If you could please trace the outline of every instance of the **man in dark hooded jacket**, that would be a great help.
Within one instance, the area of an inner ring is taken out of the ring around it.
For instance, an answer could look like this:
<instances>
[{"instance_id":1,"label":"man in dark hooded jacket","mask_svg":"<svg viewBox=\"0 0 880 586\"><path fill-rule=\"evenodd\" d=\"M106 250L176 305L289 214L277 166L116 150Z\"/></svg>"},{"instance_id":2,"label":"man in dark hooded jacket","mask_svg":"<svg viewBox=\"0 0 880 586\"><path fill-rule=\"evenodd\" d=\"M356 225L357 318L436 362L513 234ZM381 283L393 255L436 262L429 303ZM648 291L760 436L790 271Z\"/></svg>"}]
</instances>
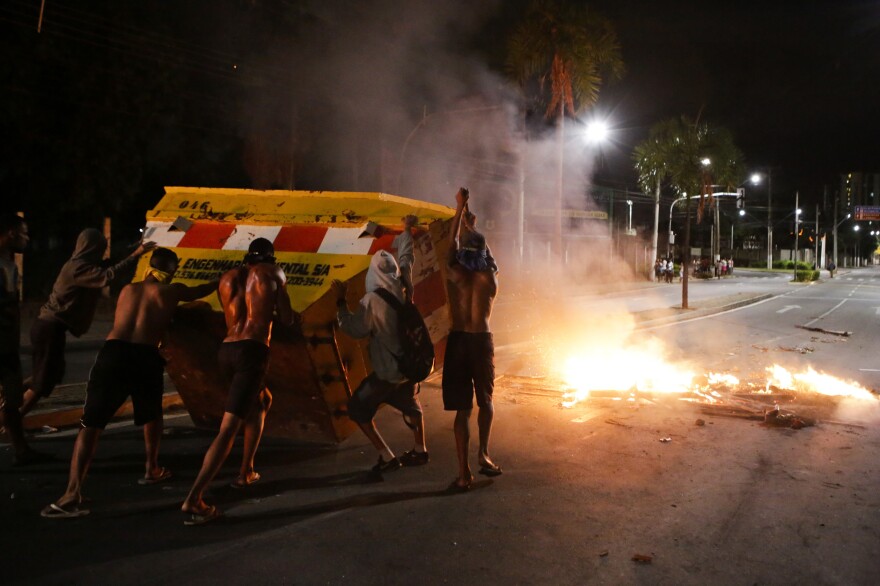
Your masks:
<instances>
[{"instance_id":1,"label":"man in dark hooded jacket","mask_svg":"<svg viewBox=\"0 0 880 586\"><path fill-rule=\"evenodd\" d=\"M100 231L89 227L79 234L73 255L63 266L54 284L49 299L41 308L38 317L31 326L30 334L33 351L33 370L31 379L26 382L27 388L20 411L22 417L33 409L39 399L50 395L57 384L61 382L65 369L65 359L66 331L78 338L87 332L92 324L102 289L107 286L125 269L133 265L142 254L155 248L155 243L149 242L141 243L131 255L109 268L102 266L103 256L108 243Z\"/></svg>"}]
</instances>

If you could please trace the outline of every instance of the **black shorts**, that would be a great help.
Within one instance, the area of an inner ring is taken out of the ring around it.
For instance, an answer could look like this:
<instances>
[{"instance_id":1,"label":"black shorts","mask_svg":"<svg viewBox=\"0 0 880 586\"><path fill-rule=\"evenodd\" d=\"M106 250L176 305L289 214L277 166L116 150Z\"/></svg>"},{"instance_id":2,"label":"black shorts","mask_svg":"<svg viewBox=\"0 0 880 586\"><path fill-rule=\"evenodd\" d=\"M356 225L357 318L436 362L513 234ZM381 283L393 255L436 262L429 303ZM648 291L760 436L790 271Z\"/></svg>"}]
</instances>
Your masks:
<instances>
[{"instance_id":1,"label":"black shorts","mask_svg":"<svg viewBox=\"0 0 880 586\"><path fill-rule=\"evenodd\" d=\"M483 407L491 403L494 387L495 370L494 365L494 346L492 334L488 332L476 333L453 331L448 336L444 359L442 385L444 409L448 411L472 410L474 393L479 407Z\"/></svg>"},{"instance_id":2,"label":"black shorts","mask_svg":"<svg viewBox=\"0 0 880 586\"><path fill-rule=\"evenodd\" d=\"M423 412L419 401L415 394L415 385L409 382L399 383L390 383L378 378L374 372L367 376L354 392L348 403L348 415L351 420L360 423L369 423L375 416L381 404L388 404L407 416L418 418Z\"/></svg>"},{"instance_id":3,"label":"black shorts","mask_svg":"<svg viewBox=\"0 0 880 586\"><path fill-rule=\"evenodd\" d=\"M269 347L259 342L251 340L245 340L234 342L224 342L220 348L218 358L221 374L229 384L225 411L245 419L258 402L261 392L265 387L264 381L269 361Z\"/></svg>"},{"instance_id":4,"label":"black shorts","mask_svg":"<svg viewBox=\"0 0 880 586\"><path fill-rule=\"evenodd\" d=\"M20 358L18 352L5 352L0 354L0 394L0 403L4 404L4 409L17 409L21 407L23 398L22 372Z\"/></svg>"},{"instance_id":5,"label":"black shorts","mask_svg":"<svg viewBox=\"0 0 880 586\"><path fill-rule=\"evenodd\" d=\"M134 420L137 426L162 418L162 398L164 390L163 372L165 363L156 346L131 343L119 340L107 340L99 352L90 374L81 424L86 427L103 429L130 395L134 410Z\"/></svg>"},{"instance_id":6,"label":"black shorts","mask_svg":"<svg viewBox=\"0 0 880 586\"><path fill-rule=\"evenodd\" d=\"M32 349L33 368L30 386L39 397L48 397L54 389L62 380L66 369L65 352L67 326L58 321L39 319L34 320L30 333Z\"/></svg>"}]
</instances>

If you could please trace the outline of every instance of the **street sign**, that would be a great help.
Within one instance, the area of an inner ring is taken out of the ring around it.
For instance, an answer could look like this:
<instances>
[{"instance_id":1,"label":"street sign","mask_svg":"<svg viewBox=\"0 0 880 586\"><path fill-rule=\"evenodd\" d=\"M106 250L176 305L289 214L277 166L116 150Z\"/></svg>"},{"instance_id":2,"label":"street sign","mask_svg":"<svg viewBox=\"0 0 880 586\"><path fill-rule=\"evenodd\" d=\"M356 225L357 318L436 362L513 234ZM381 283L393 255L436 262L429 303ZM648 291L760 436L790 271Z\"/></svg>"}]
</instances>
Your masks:
<instances>
[{"instance_id":1,"label":"street sign","mask_svg":"<svg viewBox=\"0 0 880 586\"><path fill-rule=\"evenodd\" d=\"M880 220L880 206L854 206L854 220L868 220L872 221L876 220Z\"/></svg>"}]
</instances>

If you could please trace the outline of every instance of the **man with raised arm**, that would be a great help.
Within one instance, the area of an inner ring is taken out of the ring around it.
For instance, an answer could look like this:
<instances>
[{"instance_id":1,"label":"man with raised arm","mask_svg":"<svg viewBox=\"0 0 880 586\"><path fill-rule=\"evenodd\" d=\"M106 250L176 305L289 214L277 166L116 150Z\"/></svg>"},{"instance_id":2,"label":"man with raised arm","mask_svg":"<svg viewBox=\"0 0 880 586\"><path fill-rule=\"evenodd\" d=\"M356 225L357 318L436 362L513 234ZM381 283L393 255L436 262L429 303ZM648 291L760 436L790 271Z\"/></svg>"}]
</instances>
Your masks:
<instances>
[{"instance_id":1,"label":"man with raised arm","mask_svg":"<svg viewBox=\"0 0 880 586\"><path fill-rule=\"evenodd\" d=\"M222 274L218 292L226 320L227 334L221 346L218 358L221 372L230 385L225 410L218 434L205 455L202 467L189 494L180 509L187 515L185 525L202 525L223 515L215 506L207 504L203 499L204 492L227 458L239 429L244 426L244 453L239 475L233 483L233 487L242 488L259 481L260 476L254 469L254 459L261 437L266 415L271 405L271 394L264 384L264 380L269 361L269 347L274 320L289 326L298 321L299 315L291 308L284 271L275 264L274 247L266 238L256 238L250 245L242 265Z\"/></svg>"},{"instance_id":2,"label":"man with raised arm","mask_svg":"<svg viewBox=\"0 0 880 586\"><path fill-rule=\"evenodd\" d=\"M30 334L33 351L33 370L31 379L26 382L27 388L20 411L23 417L35 407L40 398L49 396L63 377L66 365L65 360L66 332L78 338L88 331L92 324L102 289L110 284L128 267L135 264L140 256L156 247L154 242L143 242L126 258L110 267L104 267L102 262L108 241L98 229L88 228L79 233L72 257L62 266L49 298L42 307L30 330Z\"/></svg>"},{"instance_id":3,"label":"man with raised arm","mask_svg":"<svg viewBox=\"0 0 880 586\"><path fill-rule=\"evenodd\" d=\"M501 467L493 462L489 454L489 442L494 413L492 398L494 386L494 346L489 321L498 286L497 267L488 250L484 236L475 230L475 216L469 215L463 228L462 215L467 214L468 190L462 187L456 194L456 212L452 222L452 241L449 251L447 267L447 279L452 328L447 340L442 381L444 408L448 411L456 411L454 430L459 467L458 476L449 487L453 491L464 491L470 488L473 478L469 463L470 418L475 394L478 407L479 450L478 459L480 473L490 476L501 475Z\"/></svg>"},{"instance_id":4,"label":"man with raised arm","mask_svg":"<svg viewBox=\"0 0 880 586\"><path fill-rule=\"evenodd\" d=\"M191 287L171 282L179 262L175 252L159 247L153 252L143 281L124 286L118 298L113 327L98 355L90 374L81 424L74 446L67 489L59 499L42 510L41 515L46 518L73 518L87 515L90 511L82 506L81 490L100 437L107 424L130 395L132 400L135 424L143 426L146 457L145 474L138 482L143 485L155 484L171 479L171 472L157 463L163 424L162 398L164 390L163 372L165 363L159 353L158 346L170 323L178 303L200 299L216 290L217 282Z\"/></svg>"}]
</instances>

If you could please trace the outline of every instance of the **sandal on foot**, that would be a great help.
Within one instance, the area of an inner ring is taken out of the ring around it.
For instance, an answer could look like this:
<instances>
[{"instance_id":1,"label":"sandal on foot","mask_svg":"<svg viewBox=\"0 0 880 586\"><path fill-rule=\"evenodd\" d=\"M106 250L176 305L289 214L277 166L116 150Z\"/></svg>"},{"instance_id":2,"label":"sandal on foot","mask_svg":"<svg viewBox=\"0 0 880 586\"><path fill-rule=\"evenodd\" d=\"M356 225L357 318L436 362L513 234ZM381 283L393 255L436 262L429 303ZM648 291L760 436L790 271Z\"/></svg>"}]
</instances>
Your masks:
<instances>
[{"instance_id":1,"label":"sandal on foot","mask_svg":"<svg viewBox=\"0 0 880 586\"><path fill-rule=\"evenodd\" d=\"M214 506L210 506L204 513L187 513L188 517L184 522L184 526L196 526L205 524L218 519L223 516L222 512Z\"/></svg>"},{"instance_id":2,"label":"sandal on foot","mask_svg":"<svg viewBox=\"0 0 880 586\"><path fill-rule=\"evenodd\" d=\"M493 463L481 463L479 473L486 476L491 477L500 476L503 472L501 466L497 465Z\"/></svg>"},{"instance_id":3,"label":"sandal on foot","mask_svg":"<svg viewBox=\"0 0 880 586\"><path fill-rule=\"evenodd\" d=\"M43 508L40 514L42 518L57 519L67 519L83 517L90 513L89 509L84 509L73 503L63 506L53 503Z\"/></svg>"},{"instance_id":4,"label":"sandal on foot","mask_svg":"<svg viewBox=\"0 0 880 586\"><path fill-rule=\"evenodd\" d=\"M230 485L232 488L241 489L254 484L261 480L261 475L255 471L252 476L243 478L241 477L236 478Z\"/></svg>"},{"instance_id":5,"label":"sandal on foot","mask_svg":"<svg viewBox=\"0 0 880 586\"><path fill-rule=\"evenodd\" d=\"M472 482L468 482L466 485L459 484L459 479L455 478L449 485L446 490L447 492L452 494L468 492L472 487Z\"/></svg>"},{"instance_id":6,"label":"sandal on foot","mask_svg":"<svg viewBox=\"0 0 880 586\"><path fill-rule=\"evenodd\" d=\"M164 482L172 478L172 473L168 468L162 467L159 472L158 476L149 477L145 477L141 478L137 481L139 485L152 485Z\"/></svg>"},{"instance_id":7,"label":"sandal on foot","mask_svg":"<svg viewBox=\"0 0 880 586\"><path fill-rule=\"evenodd\" d=\"M377 464L373 467L372 467L371 471L375 473L390 472L399 469L402 465L400 460L396 457L386 462L380 454Z\"/></svg>"},{"instance_id":8,"label":"sandal on foot","mask_svg":"<svg viewBox=\"0 0 880 586\"><path fill-rule=\"evenodd\" d=\"M401 464L408 467L413 466L419 466L427 464L429 461L429 455L427 451L423 452L418 452L414 450L403 453L399 458Z\"/></svg>"}]
</instances>

